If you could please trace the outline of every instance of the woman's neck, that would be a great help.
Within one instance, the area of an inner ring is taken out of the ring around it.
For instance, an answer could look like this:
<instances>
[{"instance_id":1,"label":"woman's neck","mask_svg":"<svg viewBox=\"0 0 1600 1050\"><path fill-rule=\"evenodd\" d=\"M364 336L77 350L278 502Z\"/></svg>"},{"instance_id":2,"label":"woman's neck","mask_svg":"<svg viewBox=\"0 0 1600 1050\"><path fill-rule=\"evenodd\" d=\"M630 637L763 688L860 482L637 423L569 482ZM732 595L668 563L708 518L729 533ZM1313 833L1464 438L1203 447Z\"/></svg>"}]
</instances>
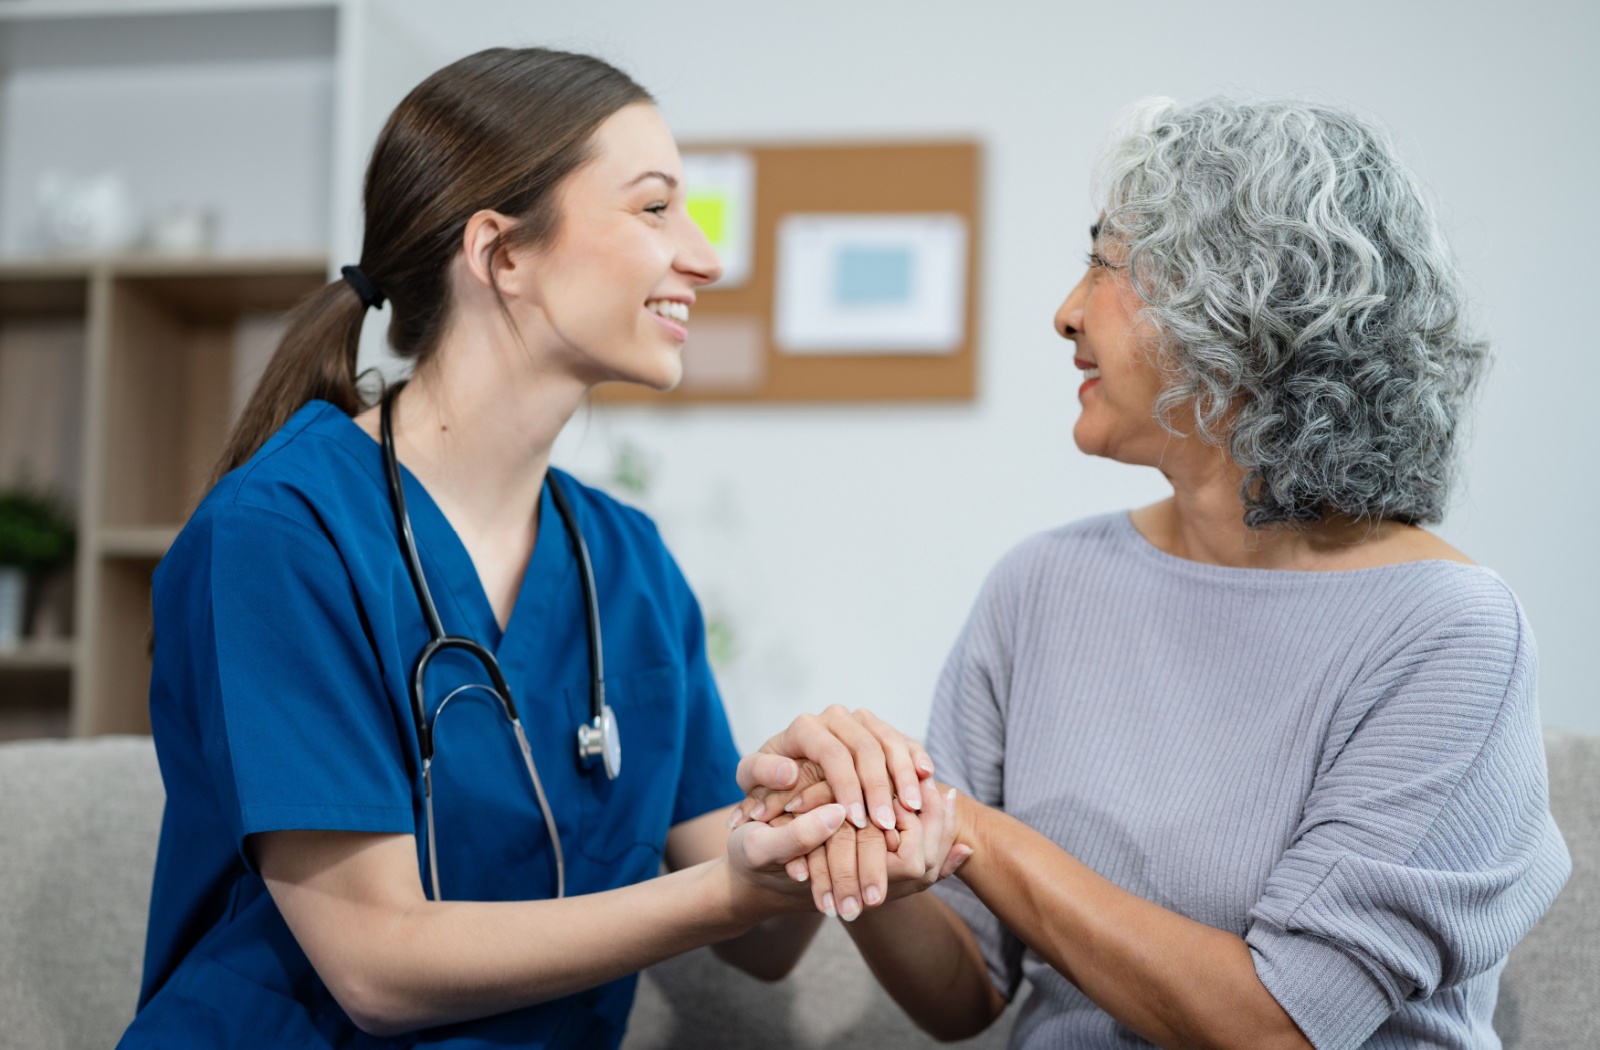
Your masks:
<instances>
[{"instance_id":1,"label":"woman's neck","mask_svg":"<svg viewBox=\"0 0 1600 1050\"><path fill-rule=\"evenodd\" d=\"M588 385L559 369L539 369L536 358L519 345L507 347L504 334L487 331L475 333L453 332L406 385L393 404L393 427L397 457L420 481L464 544L502 629L506 626L537 536L539 499L554 441L588 392ZM379 409L374 407L354 420L375 439L379 438Z\"/></svg>"},{"instance_id":2,"label":"woman's neck","mask_svg":"<svg viewBox=\"0 0 1600 1050\"><path fill-rule=\"evenodd\" d=\"M1300 571L1342 571L1424 560L1449 560L1472 564L1469 558L1429 532L1401 522L1332 516L1305 525L1254 529L1246 527L1240 490L1246 474L1219 447L1190 448L1182 462L1164 462L1161 469L1173 487L1173 497L1132 512L1131 519L1136 529L1153 545L1172 555L1197 562L1230 567Z\"/></svg>"}]
</instances>

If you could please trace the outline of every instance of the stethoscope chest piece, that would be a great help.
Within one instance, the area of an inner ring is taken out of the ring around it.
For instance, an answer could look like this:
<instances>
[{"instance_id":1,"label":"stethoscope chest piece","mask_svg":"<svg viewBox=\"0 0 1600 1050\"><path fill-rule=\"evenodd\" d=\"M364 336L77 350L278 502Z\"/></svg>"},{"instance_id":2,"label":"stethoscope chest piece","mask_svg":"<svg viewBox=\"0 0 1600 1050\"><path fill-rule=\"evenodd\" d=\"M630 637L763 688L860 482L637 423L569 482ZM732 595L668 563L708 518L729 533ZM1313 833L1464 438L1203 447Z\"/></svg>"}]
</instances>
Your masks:
<instances>
[{"instance_id":1,"label":"stethoscope chest piece","mask_svg":"<svg viewBox=\"0 0 1600 1050\"><path fill-rule=\"evenodd\" d=\"M580 759L586 763L593 758L600 758L608 779L617 779L621 769L621 754L620 735L615 714L609 704L603 704L599 715L590 722L580 726L578 730L578 751Z\"/></svg>"}]
</instances>

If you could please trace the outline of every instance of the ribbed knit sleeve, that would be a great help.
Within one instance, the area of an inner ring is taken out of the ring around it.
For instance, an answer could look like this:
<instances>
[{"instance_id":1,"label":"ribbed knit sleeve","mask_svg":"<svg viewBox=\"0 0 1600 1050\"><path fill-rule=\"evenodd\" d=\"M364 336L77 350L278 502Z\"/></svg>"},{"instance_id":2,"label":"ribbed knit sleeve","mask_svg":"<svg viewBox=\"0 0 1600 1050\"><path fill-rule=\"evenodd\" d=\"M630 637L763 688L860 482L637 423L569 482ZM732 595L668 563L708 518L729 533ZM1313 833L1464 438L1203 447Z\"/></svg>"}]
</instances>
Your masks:
<instances>
[{"instance_id":1,"label":"ribbed knit sleeve","mask_svg":"<svg viewBox=\"0 0 1600 1050\"><path fill-rule=\"evenodd\" d=\"M1321 763L1292 841L1269 875L1264 892L1251 910L1247 938L1260 979L1319 1050L1361 1047L1395 1010L1500 965L1510 949L1554 899L1568 873L1565 849L1550 817L1536 706L1535 659L1530 635L1515 600L1496 578L1484 573L1476 584L1420 597L1394 638L1381 648L1328 727Z\"/></svg>"},{"instance_id":2,"label":"ribbed knit sleeve","mask_svg":"<svg viewBox=\"0 0 1600 1050\"><path fill-rule=\"evenodd\" d=\"M1004 809L1005 710L1008 703L1017 612L1014 587L1023 574L1017 571L1029 556L1026 545L1008 556L990 575L941 674L934 700L926 746L936 766L936 777L986 805ZM981 946L992 982L1009 1001L1021 983L1023 945L963 883L953 877L936 884L933 891L953 907L971 928Z\"/></svg>"}]
</instances>

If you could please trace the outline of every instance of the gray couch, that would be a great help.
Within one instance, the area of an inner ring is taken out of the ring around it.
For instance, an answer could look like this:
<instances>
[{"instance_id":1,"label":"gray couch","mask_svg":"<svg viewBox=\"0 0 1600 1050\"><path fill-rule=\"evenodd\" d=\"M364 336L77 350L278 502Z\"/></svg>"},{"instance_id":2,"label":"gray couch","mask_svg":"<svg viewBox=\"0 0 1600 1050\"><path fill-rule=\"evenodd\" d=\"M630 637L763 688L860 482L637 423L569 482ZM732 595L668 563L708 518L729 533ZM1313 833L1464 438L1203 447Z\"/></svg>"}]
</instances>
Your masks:
<instances>
[{"instance_id":1,"label":"gray couch","mask_svg":"<svg viewBox=\"0 0 1600 1050\"><path fill-rule=\"evenodd\" d=\"M153 751L147 738L103 738L94 741L0 744L0 1048L43 1050L109 1047L131 1017L138 987L146 909L163 795ZM790 979L766 986L720 964L701 949L647 970L625 1046L631 1050L740 1047L801 1048L870 1046L880 1050L932 1045L879 990L842 932L830 925ZM1502 981L1497 1027L1512 1050L1574 1050L1600 1047L1600 734L1547 734L1553 809L1574 856L1574 877L1552 910L1513 954ZM996 1027L969 1046L1002 1047L1015 1007ZM775 1016L783 1018L786 1036L774 1041L769 1028Z\"/></svg>"}]
</instances>

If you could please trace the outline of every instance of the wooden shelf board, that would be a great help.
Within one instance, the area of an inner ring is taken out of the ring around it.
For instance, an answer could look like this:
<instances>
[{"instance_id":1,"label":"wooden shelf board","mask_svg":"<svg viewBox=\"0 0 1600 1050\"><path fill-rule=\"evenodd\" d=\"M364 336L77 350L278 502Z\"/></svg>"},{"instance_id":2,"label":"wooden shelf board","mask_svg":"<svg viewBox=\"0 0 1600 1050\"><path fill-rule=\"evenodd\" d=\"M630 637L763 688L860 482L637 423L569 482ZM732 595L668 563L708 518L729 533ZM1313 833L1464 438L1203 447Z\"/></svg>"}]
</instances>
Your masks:
<instances>
[{"instance_id":1,"label":"wooden shelf board","mask_svg":"<svg viewBox=\"0 0 1600 1050\"><path fill-rule=\"evenodd\" d=\"M101 555L106 557L144 560L161 559L179 532L179 526L154 526L150 527L124 527L106 528L99 531L98 548Z\"/></svg>"},{"instance_id":2,"label":"wooden shelf board","mask_svg":"<svg viewBox=\"0 0 1600 1050\"><path fill-rule=\"evenodd\" d=\"M20 648L9 651L0 651L0 673L11 671L48 671L52 670L69 671L73 668L77 647L71 639L52 639L48 640L24 640Z\"/></svg>"},{"instance_id":3,"label":"wooden shelf board","mask_svg":"<svg viewBox=\"0 0 1600 1050\"><path fill-rule=\"evenodd\" d=\"M67 267L22 267L0 266L0 316L82 316L87 308L89 276L83 269Z\"/></svg>"},{"instance_id":4,"label":"wooden shelf board","mask_svg":"<svg viewBox=\"0 0 1600 1050\"><path fill-rule=\"evenodd\" d=\"M190 320L227 322L243 312L284 311L327 283L326 259L308 256L273 259L178 259L132 258L117 261L109 270L111 277Z\"/></svg>"}]
</instances>

